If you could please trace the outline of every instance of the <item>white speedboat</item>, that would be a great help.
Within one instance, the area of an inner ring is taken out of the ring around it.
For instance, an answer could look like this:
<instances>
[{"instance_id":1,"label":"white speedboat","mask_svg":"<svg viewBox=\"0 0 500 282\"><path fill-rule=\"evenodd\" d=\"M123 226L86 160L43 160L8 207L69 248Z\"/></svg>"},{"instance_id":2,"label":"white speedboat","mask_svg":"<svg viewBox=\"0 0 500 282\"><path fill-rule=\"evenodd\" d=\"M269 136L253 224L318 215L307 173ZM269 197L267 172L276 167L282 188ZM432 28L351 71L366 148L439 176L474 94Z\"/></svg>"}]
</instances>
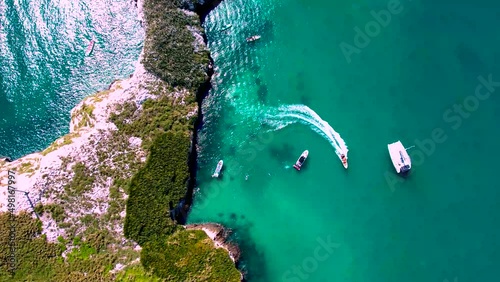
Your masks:
<instances>
[{"instance_id":1,"label":"white speedboat","mask_svg":"<svg viewBox=\"0 0 500 282\"><path fill-rule=\"evenodd\" d=\"M249 37L245 40L248 42L253 42L260 39L262 37L259 35L256 35Z\"/></svg>"},{"instance_id":2,"label":"white speedboat","mask_svg":"<svg viewBox=\"0 0 500 282\"><path fill-rule=\"evenodd\" d=\"M344 167L346 170L348 167L347 156L345 154L341 154L341 160Z\"/></svg>"},{"instance_id":3,"label":"white speedboat","mask_svg":"<svg viewBox=\"0 0 500 282\"><path fill-rule=\"evenodd\" d=\"M411 167L411 160L408 154L406 149L401 142L402 141L397 140L399 141L389 144L388 143L388 148L391 159L394 167L397 173L400 174L404 175L408 173L410 171Z\"/></svg>"},{"instance_id":4,"label":"white speedboat","mask_svg":"<svg viewBox=\"0 0 500 282\"><path fill-rule=\"evenodd\" d=\"M213 177L217 177L215 178L219 177L221 171L223 166L223 160L220 160L218 163L213 175L211 176Z\"/></svg>"},{"instance_id":5,"label":"white speedboat","mask_svg":"<svg viewBox=\"0 0 500 282\"><path fill-rule=\"evenodd\" d=\"M303 164L307 158L309 153L308 150L305 150L301 155L296 162L293 167L299 171L300 171L301 168Z\"/></svg>"}]
</instances>

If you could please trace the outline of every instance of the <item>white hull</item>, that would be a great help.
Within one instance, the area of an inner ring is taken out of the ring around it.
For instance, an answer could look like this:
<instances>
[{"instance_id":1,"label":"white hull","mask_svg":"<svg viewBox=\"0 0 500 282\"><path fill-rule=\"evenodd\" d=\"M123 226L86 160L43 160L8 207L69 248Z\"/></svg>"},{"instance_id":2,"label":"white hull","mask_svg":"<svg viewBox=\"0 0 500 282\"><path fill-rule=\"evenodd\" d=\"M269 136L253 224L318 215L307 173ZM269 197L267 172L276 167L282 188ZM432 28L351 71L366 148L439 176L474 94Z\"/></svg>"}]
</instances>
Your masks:
<instances>
[{"instance_id":1,"label":"white hull","mask_svg":"<svg viewBox=\"0 0 500 282\"><path fill-rule=\"evenodd\" d=\"M347 161L342 163L344 164L343 165L346 170L348 168L348 164Z\"/></svg>"},{"instance_id":2,"label":"white hull","mask_svg":"<svg viewBox=\"0 0 500 282\"><path fill-rule=\"evenodd\" d=\"M300 171L302 166L307 158L309 153L308 150L305 150L298 159L293 167L297 170Z\"/></svg>"},{"instance_id":3,"label":"white hull","mask_svg":"<svg viewBox=\"0 0 500 282\"><path fill-rule=\"evenodd\" d=\"M405 148L401 142L399 141L387 145L389 146L388 147L389 153L394 167L397 173L407 173L411 168L411 160Z\"/></svg>"},{"instance_id":4,"label":"white hull","mask_svg":"<svg viewBox=\"0 0 500 282\"><path fill-rule=\"evenodd\" d=\"M260 39L262 37L259 35L256 35L252 36L246 39L247 42L253 42Z\"/></svg>"},{"instance_id":5,"label":"white hull","mask_svg":"<svg viewBox=\"0 0 500 282\"><path fill-rule=\"evenodd\" d=\"M348 159L346 154L343 155L345 155L345 159L342 159L342 155L339 156L340 160L341 160L342 164L346 170L348 167Z\"/></svg>"},{"instance_id":6,"label":"white hull","mask_svg":"<svg viewBox=\"0 0 500 282\"><path fill-rule=\"evenodd\" d=\"M214 170L214 175L213 173L212 177L218 178L222 169L223 165L223 160L220 160L218 163L218 164L215 171Z\"/></svg>"}]
</instances>

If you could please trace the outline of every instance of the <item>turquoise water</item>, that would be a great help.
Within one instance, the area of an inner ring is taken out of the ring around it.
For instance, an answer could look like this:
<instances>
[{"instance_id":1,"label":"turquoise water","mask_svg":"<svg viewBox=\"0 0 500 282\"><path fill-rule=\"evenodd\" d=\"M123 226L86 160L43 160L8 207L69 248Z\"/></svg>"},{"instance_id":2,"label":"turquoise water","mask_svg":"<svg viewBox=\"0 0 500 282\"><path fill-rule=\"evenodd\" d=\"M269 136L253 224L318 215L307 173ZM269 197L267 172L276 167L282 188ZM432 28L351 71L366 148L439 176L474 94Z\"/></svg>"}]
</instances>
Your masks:
<instances>
[{"instance_id":1,"label":"turquoise water","mask_svg":"<svg viewBox=\"0 0 500 282\"><path fill-rule=\"evenodd\" d=\"M226 0L206 18L207 35L216 64L214 87L204 103L204 123L200 135L198 185L190 222L216 221L234 229L232 237L243 250L241 266L250 281L368 281L372 282L429 281L497 281L500 257L498 241L499 200L493 162L498 158L499 129L496 122L499 118L498 83L487 87L478 76L500 82L498 25L498 4L482 0L467 4L461 2L401 1L401 6L390 5L392 11L397 11L380 31L372 29L369 42L354 43L356 26L373 28L371 11L387 9L389 1L340 1ZM15 158L44 148L55 139L68 131L69 110L87 95L132 72L142 46L143 33L132 3L128 1L7 1L0 1L0 154ZM405 181L397 177L388 157L387 144L400 139L406 147L417 145L410 153L413 159L413 171ZM300 173L291 167L304 149L311 151L309 157ZM219 159L224 159L225 166L220 180L210 177ZM92 37L98 40L91 57L85 57L85 48ZM338 154L348 151L349 169L342 168ZM255 34L263 35L259 41L247 45L245 38ZM453 107L465 104L462 116ZM225 33L219 30L227 23L233 24ZM340 45L354 53L347 58ZM472 98L480 84L479 95L483 100Z\"/></svg>"},{"instance_id":2,"label":"turquoise water","mask_svg":"<svg viewBox=\"0 0 500 282\"><path fill-rule=\"evenodd\" d=\"M141 50L144 33L139 21L134 3L129 0L68 1L60 0L55 1L41 0L34 1L18 0L2 0L0 4L0 156L8 156L14 158L43 149L60 136L69 131L70 110L86 96L96 91L106 89L113 80L126 77L132 73ZM85 51L92 37L96 42L93 52L87 57Z\"/></svg>"},{"instance_id":3,"label":"turquoise water","mask_svg":"<svg viewBox=\"0 0 500 282\"><path fill-rule=\"evenodd\" d=\"M216 65L214 86L204 103L204 123L200 133L199 168L195 202L189 221L194 222L218 221L233 229L232 239L239 244L243 252L241 266L250 281L362 281L379 282L424 281L495 281L499 274L500 248L498 241L500 208L493 162L499 157L499 120L500 40L495 34L500 22L497 2L482 0L466 3L407 0L397 5L390 1L334 1L226 0L208 16L205 25L210 46ZM387 144L401 140L406 147L417 146L409 151L414 164L411 174L404 180L396 175L387 152ZM392 16L376 29L371 12L389 8ZM309 149L309 157L300 173L291 167L304 149ZM225 161L221 179L210 178L219 158ZM355 26L363 30L368 23L369 35L355 42ZM349 164L347 171L342 167L338 154L348 150ZM263 37L250 45L244 39L256 33ZM347 57L340 46L353 53ZM485 80L493 80L492 86L480 82ZM233 24L227 31L220 31L227 24Z\"/></svg>"}]
</instances>

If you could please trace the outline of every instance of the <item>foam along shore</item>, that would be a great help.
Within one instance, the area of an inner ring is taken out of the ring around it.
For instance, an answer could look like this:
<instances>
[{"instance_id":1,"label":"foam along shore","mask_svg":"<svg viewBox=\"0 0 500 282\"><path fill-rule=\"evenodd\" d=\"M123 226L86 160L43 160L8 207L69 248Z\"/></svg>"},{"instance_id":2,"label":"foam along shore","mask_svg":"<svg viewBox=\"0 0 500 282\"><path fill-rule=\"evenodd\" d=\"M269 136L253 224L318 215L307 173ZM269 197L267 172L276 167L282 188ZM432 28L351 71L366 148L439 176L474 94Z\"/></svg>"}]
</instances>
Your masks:
<instances>
[{"instance_id":1,"label":"foam along shore","mask_svg":"<svg viewBox=\"0 0 500 282\"><path fill-rule=\"evenodd\" d=\"M110 190L113 185L113 178L103 175L101 163L106 163L109 168L121 173L120 177L124 179L130 178L136 170L129 168L130 164L114 163L117 156L124 155L132 157L131 161L140 166L146 161L146 153L141 146L142 142L140 138L133 137L119 141L123 144L117 144L113 134L117 129L116 125L109 121L111 115L125 102L132 102L139 107L147 99L155 99L155 95L148 91L148 85L164 83L154 76L148 73L140 63L131 78L113 82L108 90L91 95L78 104L71 112L70 132L55 141L45 150L22 157L11 162L0 161L1 190L0 195L0 212L6 212L8 208L8 192L7 188L8 170L15 171L16 189L27 192L30 200L22 193L16 193L15 209L17 214L24 211L33 212L30 202L35 206L62 205L66 216L61 222L49 214L41 215L42 227L42 234L45 234L49 242L56 242L59 236L68 237L77 229L79 234L87 228L82 222L89 215L95 218L102 218L111 211L110 205L113 200ZM237 263L240 253L237 246L226 242L227 231L220 224L186 225L186 229L202 229L214 243L214 247L226 250L233 262ZM123 221L125 217L125 208L114 215L115 220L110 220L108 228L113 237L125 247L138 251L142 248L131 240L125 239L123 231ZM67 195L67 188L78 173L74 168L78 166L84 168L85 173L94 176L92 187L76 195ZM173 99L181 105L187 92L180 91L171 93ZM121 189L117 197L121 200L127 200L127 194ZM191 107L189 115L198 115L198 109L196 104ZM64 225L72 225L72 231L68 230ZM123 264L116 265L123 269Z\"/></svg>"},{"instance_id":2,"label":"foam along shore","mask_svg":"<svg viewBox=\"0 0 500 282\"><path fill-rule=\"evenodd\" d=\"M88 214L100 216L106 213L109 207L109 190L112 185L113 179L102 175L102 162L106 162L110 168L118 171L123 165L115 162L116 157L120 155L134 156L134 162L143 163L146 158L146 154L141 147L142 139L131 137L123 141L121 150L115 150L119 147L113 142L112 133L118 130L115 125L109 121L109 116L122 104L130 100L138 104L145 99L154 97L145 89L145 85L158 81L155 77L149 74L139 63L131 78L112 83L109 89L87 97L71 110L70 132L56 140L45 150L28 155L10 162L1 162L0 179L1 183L0 202L0 212L7 212L7 183L8 171L15 171L15 189L27 192L33 205L41 204L46 205L59 203L63 194L68 194L64 187L70 183L75 174L75 167L82 167L85 172L94 177L92 187L74 197L78 197L78 204L71 209L66 209L67 218L64 222L70 223ZM50 217L42 217L43 228L48 240L53 241L60 235L65 233ZM23 211L33 212L31 205L24 193L17 192L15 206L16 213ZM129 178L132 174L124 168L119 177ZM115 231L122 233L122 226L113 226ZM126 194L122 191L120 197L125 198ZM183 93L173 93L180 97ZM195 107L192 114L196 114ZM72 198L71 194L65 196Z\"/></svg>"},{"instance_id":3,"label":"foam along shore","mask_svg":"<svg viewBox=\"0 0 500 282\"><path fill-rule=\"evenodd\" d=\"M61 238L72 239L78 237L85 239L85 234L94 236L96 229L104 229L105 239L111 241L104 245L112 250L129 249L135 251L131 259L115 263L115 271L135 263L140 246L134 241L126 238L124 234L124 223L126 216L125 204L128 198L127 183L144 165L148 154L143 143L147 141L118 129L117 124L125 125L134 123L136 118L142 113L147 101L168 100L168 105L182 110L169 117L187 122L199 116L199 104L193 97L193 89L189 90L180 87L174 88L157 76L148 71L142 63L145 53L144 49L130 78L113 82L107 90L88 96L71 110L69 133L57 139L47 148L40 152L33 153L10 162L0 160L0 213L8 211L8 171L15 171L15 183L11 186L20 191L15 193L15 214L27 212L38 215L42 223L42 232L48 242L57 243ZM216 228L210 227L207 234L214 242L214 247L223 247L230 255L234 263L240 257L236 247L224 244ZM197 22L192 20L193 26L187 27L194 37L193 44L196 50L208 52L202 35L203 31ZM70 242L62 255L64 257L78 246ZM114 121L113 117L119 116L128 111L129 115L123 120ZM182 10L186 17L198 17L192 12ZM142 1L138 1L139 15L143 18Z\"/></svg>"}]
</instances>

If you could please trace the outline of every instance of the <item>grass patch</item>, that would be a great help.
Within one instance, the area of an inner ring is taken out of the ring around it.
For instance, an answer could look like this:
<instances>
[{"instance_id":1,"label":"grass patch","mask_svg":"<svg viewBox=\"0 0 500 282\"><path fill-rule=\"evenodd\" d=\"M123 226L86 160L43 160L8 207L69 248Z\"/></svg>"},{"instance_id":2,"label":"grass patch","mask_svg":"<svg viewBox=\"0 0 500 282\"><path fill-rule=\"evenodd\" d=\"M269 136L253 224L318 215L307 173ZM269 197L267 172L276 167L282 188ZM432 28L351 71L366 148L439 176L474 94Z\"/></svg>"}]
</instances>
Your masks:
<instances>
[{"instance_id":1,"label":"grass patch","mask_svg":"<svg viewBox=\"0 0 500 282\"><path fill-rule=\"evenodd\" d=\"M146 271L142 265L134 265L124 269L121 273L118 274L115 280L115 281L120 282L161 282L166 280L162 279L161 279Z\"/></svg>"},{"instance_id":2,"label":"grass patch","mask_svg":"<svg viewBox=\"0 0 500 282\"><path fill-rule=\"evenodd\" d=\"M35 207L35 212L41 216L42 215L46 212L50 213L52 218L58 223L59 223L63 222L66 218L66 214L63 207L60 205L55 204L51 204L45 205L37 204Z\"/></svg>"},{"instance_id":3,"label":"grass patch","mask_svg":"<svg viewBox=\"0 0 500 282\"><path fill-rule=\"evenodd\" d=\"M88 127L93 125L92 121L90 120L94 118L93 111L95 108L95 106L91 104L88 104L84 102L80 108L76 111L72 117L72 119L79 118L80 118L80 120L77 125L75 129L78 129L86 126Z\"/></svg>"},{"instance_id":4,"label":"grass patch","mask_svg":"<svg viewBox=\"0 0 500 282\"><path fill-rule=\"evenodd\" d=\"M190 95L192 100L189 101L193 107L174 105L172 99L166 95L155 100L149 99L144 102L142 108L140 115L134 117L137 107L132 103L126 103L123 107L121 113L111 115L110 119L118 128L121 131L127 135L135 136L142 139L144 147L147 148L156 137L166 132L181 132L187 135L194 129L195 116L189 118L185 118L191 109L195 107L194 95ZM133 119L133 122L127 122Z\"/></svg>"},{"instance_id":5,"label":"grass patch","mask_svg":"<svg viewBox=\"0 0 500 282\"><path fill-rule=\"evenodd\" d=\"M69 196L73 196L80 195L91 190L93 184L95 180L95 176L93 176L89 170L82 162L78 162L72 167L74 175L72 179L68 184L64 186L65 191Z\"/></svg>"},{"instance_id":6,"label":"grass patch","mask_svg":"<svg viewBox=\"0 0 500 282\"><path fill-rule=\"evenodd\" d=\"M34 170L32 166L31 162L22 162L17 171L18 174L21 174L34 172Z\"/></svg>"},{"instance_id":7,"label":"grass patch","mask_svg":"<svg viewBox=\"0 0 500 282\"><path fill-rule=\"evenodd\" d=\"M80 136L79 133L74 132L66 134L62 137L62 141L59 139L55 141L47 148L43 151L40 153L44 156L45 156L49 153L54 151L66 145L72 144L73 140L72 139Z\"/></svg>"}]
</instances>

